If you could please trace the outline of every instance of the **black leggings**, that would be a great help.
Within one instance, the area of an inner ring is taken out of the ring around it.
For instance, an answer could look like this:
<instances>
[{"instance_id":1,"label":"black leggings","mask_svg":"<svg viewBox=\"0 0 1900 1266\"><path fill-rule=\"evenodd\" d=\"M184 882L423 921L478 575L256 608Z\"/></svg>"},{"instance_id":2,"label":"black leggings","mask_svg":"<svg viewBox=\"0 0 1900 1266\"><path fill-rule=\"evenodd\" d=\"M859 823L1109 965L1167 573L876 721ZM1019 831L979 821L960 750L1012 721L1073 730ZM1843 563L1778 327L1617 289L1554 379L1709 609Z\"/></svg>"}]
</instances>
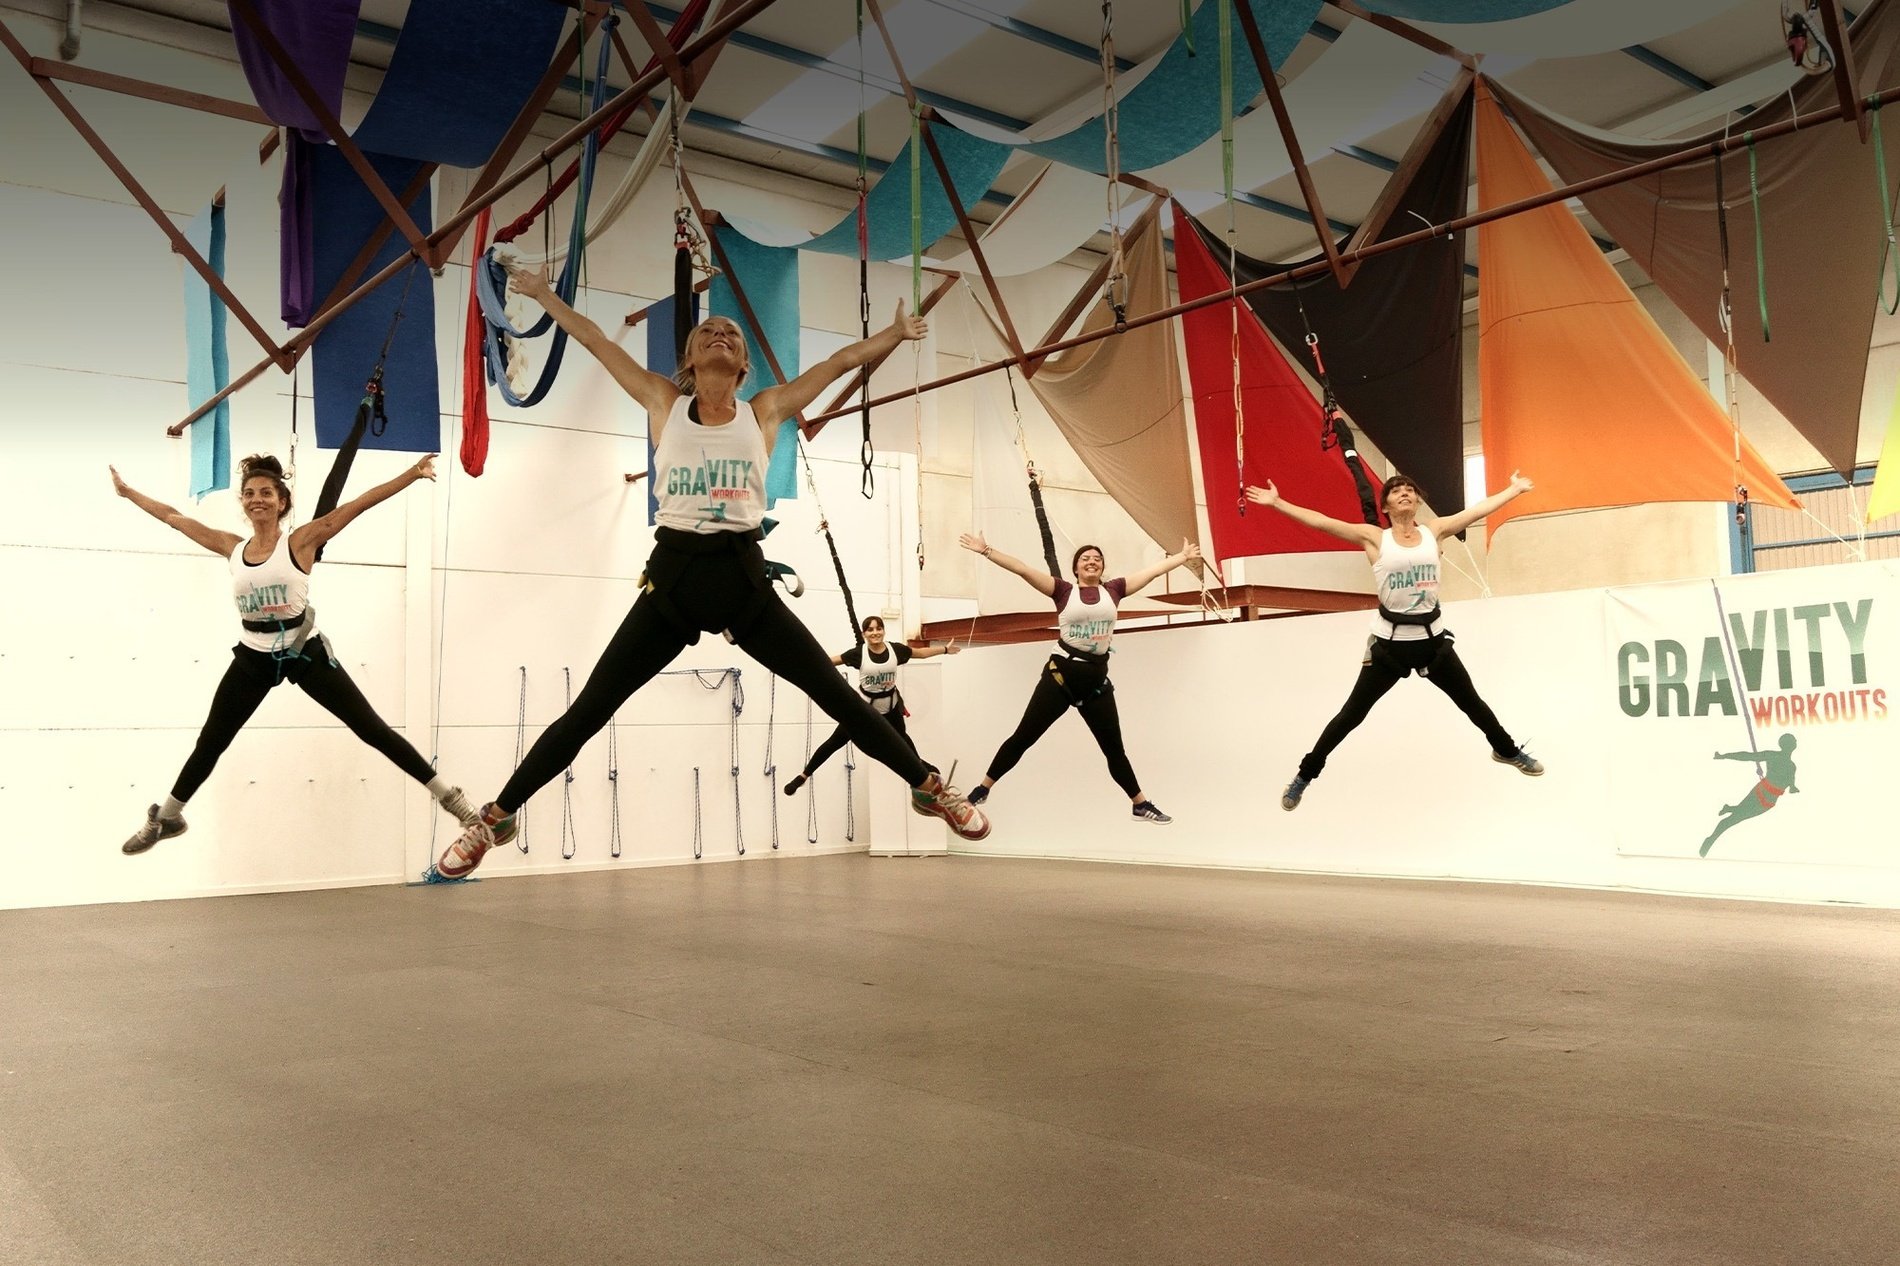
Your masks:
<instances>
[{"instance_id":1,"label":"black leggings","mask_svg":"<svg viewBox=\"0 0 1900 1266\"><path fill-rule=\"evenodd\" d=\"M1484 734L1495 754L1511 756L1518 746L1478 694L1453 645L1452 634L1445 633L1433 638L1403 641L1372 637L1359 677L1346 703L1323 731L1313 750L1300 762L1299 775L1310 781L1321 775L1329 755L1368 715L1375 704L1399 681L1414 671L1444 692Z\"/></svg>"},{"instance_id":2,"label":"black leggings","mask_svg":"<svg viewBox=\"0 0 1900 1266\"><path fill-rule=\"evenodd\" d=\"M711 632L739 622L743 631L735 630L736 645L753 659L807 694L866 755L893 770L913 788L925 783L931 772L904 736L876 712L836 670L814 636L771 589L759 590L743 558L732 552L694 557L685 575L669 587L670 602L644 591L611 639L574 703L533 745L494 802L511 813L568 766L587 741L604 727L623 702L675 659L697 637L681 620Z\"/></svg>"},{"instance_id":3,"label":"black leggings","mask_svg":"<svg viewBox=\"0 0 1900 1266\"><path fill-rule=\"evenodd\" d=\"M1112 779L1132 799L1140 797L1140 785L1124 749L1116 702L1105 664L1098 666L1064 656L1052 656L1045 665L1016 731L1006 740L990 764L986 777L993 783L1001 779L1072 705L1079 711L1106 758Z\"/></svg>"},{"instance_id":4,"label":"black leggings","mask_svg":"<svg viewBox=\"0 0 1900 1266\"><path fill-rule=\"evenodd\" d=\"M233 647L234 657L215 692L210 711L194 750L179 775L170 794L181 802L188 801L207 779L221 756L280 679L291 681L362 739L419 782L427 785L436 775L429 762L408 742L378 717L346 671L332 660L327 642L318 635L306 642L301 655L280 665L270 654L241 645Z\"/></svg>"},{"instance_id":5,"label":"black leggings","mask_svg":"<svg viewBox=\"0 0 1900 1266\"><path fill-rule=\"evenodd\" d=\"M827 761L852 740L847 729L842 723L833 732L809 757L802 771L804 777L809 778ZM878 716L892 727L915 754L917 749L907 730L901 698L894 702L893 710L889 713L877 712Z\"/></svg>"}]
</instances>

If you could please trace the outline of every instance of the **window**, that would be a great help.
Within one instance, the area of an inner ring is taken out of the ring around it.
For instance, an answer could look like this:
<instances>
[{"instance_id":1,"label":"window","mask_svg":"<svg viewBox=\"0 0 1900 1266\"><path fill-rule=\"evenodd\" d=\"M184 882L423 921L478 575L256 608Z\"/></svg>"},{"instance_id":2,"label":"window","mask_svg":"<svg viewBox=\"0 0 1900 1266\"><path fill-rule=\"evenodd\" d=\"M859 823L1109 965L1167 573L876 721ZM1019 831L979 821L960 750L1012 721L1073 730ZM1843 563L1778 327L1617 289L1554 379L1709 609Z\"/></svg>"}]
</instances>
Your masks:
<instances>
[{"instance_id":1,"label":"window","mask_svg":"<svg viewBox=\"0 0 1900 1266\"><path fill-rule=\"evenodd\" d=\"M1789 477L1786 484L1802 499L1803 511L1749 503L1742 524L1730 527L1734 570L1739 573L1788 569L1856 561L1863 538L1867 559L1900 559L1900 514L1864 526L1862 520L1874 475L1874 466L1855 469L1851 486L1835 472Z\"/></svg>"},{"instance_id":2,"label":"window","mask_svg":"<svg viewBox=\"0 0 1900 1266\"><path fill-rule=\"evenodd\" d=\"M1468 508L1485 499L1487 494L1485 484L1485 460L1483 452L1466 453L1464 460L1464 508Z\"/></svg>"}]
</instances>

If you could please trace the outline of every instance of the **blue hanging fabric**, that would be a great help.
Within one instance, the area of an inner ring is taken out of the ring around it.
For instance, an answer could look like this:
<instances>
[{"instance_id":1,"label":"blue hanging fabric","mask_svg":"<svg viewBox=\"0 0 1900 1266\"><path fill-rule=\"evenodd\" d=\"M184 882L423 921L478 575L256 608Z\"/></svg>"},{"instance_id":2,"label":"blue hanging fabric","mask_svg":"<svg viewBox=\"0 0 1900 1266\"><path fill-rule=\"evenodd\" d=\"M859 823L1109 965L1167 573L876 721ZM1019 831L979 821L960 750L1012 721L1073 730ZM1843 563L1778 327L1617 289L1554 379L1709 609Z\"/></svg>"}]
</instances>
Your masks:
<instances>
[{"instance_id":1,"label":"blue hanging fabric","mask_svg":"<svg viewBox=\"0 0 1900 1266\"><path fill-rule=\"evenodd\" d=\"M546 334L553 325L553 318L545 312L525 330L514 327L506 314L507 271L490 248L472 272L485 327L483 341L488 380L512 407L531 407L543 401L558 374L568 339L566 330L556 329L538 380L525 396L516 394L507 376L507 351L503 336L529 340ZM586 221L599 148L599 129L595 129L584 140L568 247L562 271L553 288L560 299L571 305L577 296L586 245ZM610 13L603 21L588 113L598 112L607 99L607 76L612 50L611 35L617 19Z\"/></svg>"},{"instance_id":2,"label":"blue hanging fabric","mask_svg":"<svg viewBox=\"0 0 1900 1266\"><path fill-rule=\"evenodd\" d=\"M229 385L226 306L194 268L184 270L185 323L188 401L194 408ZM197 498L231 487L230 405L226 399L191 428L191 496ZM185 236L221 279L225 273L225 235L224 208L215 202L186 225Z\"/></svg>"}]
</instances>

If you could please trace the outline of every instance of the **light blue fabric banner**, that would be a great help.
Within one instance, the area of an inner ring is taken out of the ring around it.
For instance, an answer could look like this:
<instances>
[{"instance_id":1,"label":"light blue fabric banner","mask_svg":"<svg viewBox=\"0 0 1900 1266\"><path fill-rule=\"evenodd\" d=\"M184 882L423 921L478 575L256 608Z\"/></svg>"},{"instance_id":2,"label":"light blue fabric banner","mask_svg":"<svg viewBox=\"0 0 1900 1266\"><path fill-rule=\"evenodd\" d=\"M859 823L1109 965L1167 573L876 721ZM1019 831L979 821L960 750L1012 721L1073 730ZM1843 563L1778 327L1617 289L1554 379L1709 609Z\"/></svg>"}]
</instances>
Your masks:
<instances>
[{"instance_id":1,"label":"light blue fabric banner","mask_svg":"<svg viewBox=\"0 0 1900 1266\"><path fill-rule=\"evenodd\" d=\"M1166 163L1198 147L1221 131L1219 33L1220 3L1206 0L1192 17L1195 55L1188 54L1186 39L1179 36L1158 65L1118 103L1119 167L1124 172L1139 171ZM1281 67L1310 28L1321 7L1320 0L1249 0L1272 66ZM1098 173L1106 172L1106 121L1099 117L1063 135L1024 147L1032 153L1074 167ZM1234 99L1238 111L1264 88L1237 22L1234 26Z\"/></svg>"},{"instance_id":2,"label":"light blue fabric banner","mask_svg":"<svg viewBox=\"0 0 1900 1266\"><path fill-rule=\"evenodd\" d=\"M228 386L227 307L197 271L187 265L184 275L184 294L188 400L193 409ZM230 407L227 399L191 427L191 496L200 499L211 492L231 487ZM213 204L185 227L185 236L221 279L224 275L226 254L224 207Z\"/></svg>"},{"instance_id":3,"label":"light blue fabric banner","mask_svg":"<svg viewBox=\"0 0 1900 1266\"><path fill-rule=\"evenodd\" d=\"M800 373L799 265L797 249L760 246L736 231L723 226L717 229L720 244L763 329L755 332L740 309L730 278L723 272L714 276L709 292L710 314L730 318L739 325L747 342L749 372L737 395L749 401L757 392L778 382L758 340L760 333L771 344L787 382ZM779 422L777 434L766 477L767 509L779 500L797 497L797 425L795 419L761 419L761 423Z\"/></svg>"}]
</instances>

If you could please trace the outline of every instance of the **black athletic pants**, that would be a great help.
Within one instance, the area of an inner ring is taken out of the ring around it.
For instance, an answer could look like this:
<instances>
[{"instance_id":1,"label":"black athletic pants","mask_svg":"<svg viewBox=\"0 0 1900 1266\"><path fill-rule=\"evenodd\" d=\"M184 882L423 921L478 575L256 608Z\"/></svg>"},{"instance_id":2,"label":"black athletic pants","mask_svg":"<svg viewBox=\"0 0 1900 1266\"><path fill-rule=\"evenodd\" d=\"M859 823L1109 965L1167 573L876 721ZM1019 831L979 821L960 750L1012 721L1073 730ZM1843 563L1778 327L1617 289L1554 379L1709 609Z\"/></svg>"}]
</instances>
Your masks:
<instances>
[{"instance_id":1,"label":"black athletic pants","mask_svg":"<svg viewBox=\"0 0 1900 1266\"><path fill-rule=\"evenodd\" d=\"M283 661L281 676L274 656L239 644L233 648L234 658L216 690L207 719L194 750L181 771L171 793L178 801L188 801L207 779L221 756L270 692L282 680L291 681L363 740L425 786L436 774L427 760L378 716L344 669L332 661L327 642L317 635L307 641L300 656Z\"/></svg>"},{"instance_id":2,"label":"black athletic pants","mask_svg":"<svg viewBox=\"0 0 1900 1266\"><path fill-rule=\"evenodd\" d=\"M866 755L893 770L912 788L924 783L932 772L910 745L839 673L813 635L764 581L756 544L739 541L734 549L662 560L663 546L648 563L648 575L663 592L643 592L619 627L569 709L534 743L495 801L503 810L512 812L563 770L634 692L653 678L697 638L695 630L716 631L730 628L741 651L807 694L819 708L834 719Z\"/></svg>"},{"instance_id":3,"label":"black athletic pants","mask_svg":"<svg viewBox=\"0 0 1900 1266\"><path fill-rule=\"evenodd\" d=\"M1003 743L985 774L992 783L1000 780L1071 706L1076 707L1102 750L1115 783L1132 799L1140 794L1140 785L1125 751L1112 684L1108 682L1106 663L1100 666L1066 656L1052 656L1045 665L1016 731Z\"/></svg>"},{"instance_id":4,"label":"black athletic pants","mask_svg":"<svg viewBox=\"0 0 1900 1266\"><path fill-rule=\"evenodd\" d=\"M828 760L852 740L846 727L841 724L834 731L810 756L801 772L808 779ZM901 699L890 713L875 713L892 727L910 748L914 755L917 751L915 744L908 734Z\"/></svg>"},{"instance_id":5,"label":"black athletic pants","mask_svg":"<svg viewBox=\"0 0 1900 1266\"><path fill-rule=\"evenodd\" d=\"M1444 692L1484 734L1495 754L1511 756L1518 747L1487 704L1478 695L1468 673L1456 652L1451 634L1445 633L1433 638L1403 641L1372 637L1358 680L1344 706L1325 728L1315 746L1300 762L1299 775L1309 781L1321 775L1328 757L1348 735L1366 719L1374 705L1399 681L1414 671Z\"/></svg>"}]
</instances>

